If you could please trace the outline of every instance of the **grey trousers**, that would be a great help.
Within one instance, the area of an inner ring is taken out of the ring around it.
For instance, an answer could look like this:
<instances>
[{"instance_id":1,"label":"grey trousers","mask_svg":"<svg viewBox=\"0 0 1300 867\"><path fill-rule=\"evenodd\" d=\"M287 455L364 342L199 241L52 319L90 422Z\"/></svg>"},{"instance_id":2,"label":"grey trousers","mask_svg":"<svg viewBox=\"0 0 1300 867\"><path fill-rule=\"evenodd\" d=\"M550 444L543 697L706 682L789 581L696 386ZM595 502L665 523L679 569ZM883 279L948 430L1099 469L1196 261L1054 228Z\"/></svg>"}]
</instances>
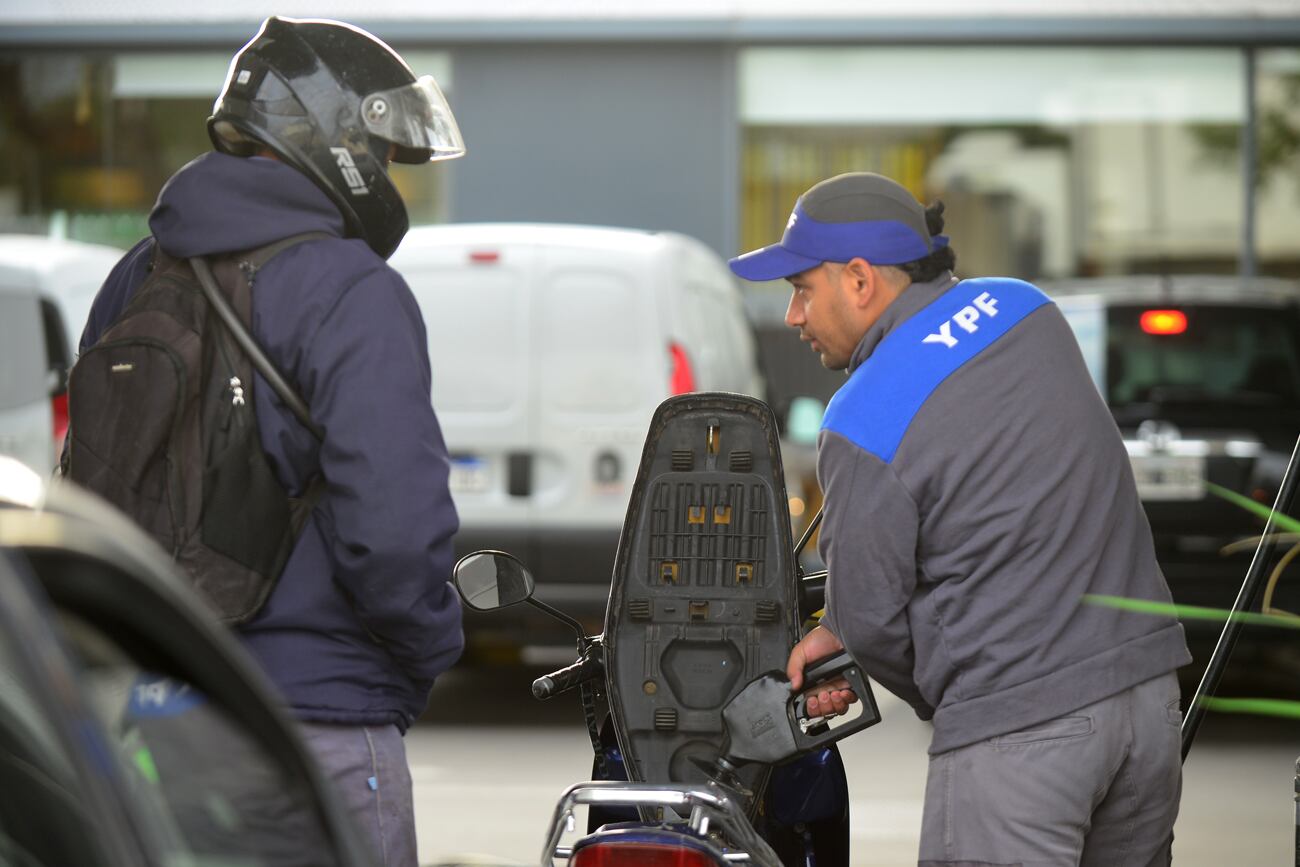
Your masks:
<instances>
[{"instance_id":1,"label":"grey trousers","mask_svg":"<svg viewBox=\"0 0 1300 867\"><path fill-rule=\"evenodd\" d=\"M299 727L307 745L355 820L365 839L371 840L377 862L385 867L418 867L412 785L403 739L396 726L352 726L300 722Z\"/></svg>"},{"instance_id":2,"label":"grey trousers","mask_svg":"<svg viewBox=\"0 0 1300 867\"><path fill-rule=\"evenodd\" d=\"M919 867L1059 867L1152 867L1170 864L1173 827L1181 793L1179 687L1172 672L1059 718L930 757L919 854Z\"/></svg>"}]
</instances>

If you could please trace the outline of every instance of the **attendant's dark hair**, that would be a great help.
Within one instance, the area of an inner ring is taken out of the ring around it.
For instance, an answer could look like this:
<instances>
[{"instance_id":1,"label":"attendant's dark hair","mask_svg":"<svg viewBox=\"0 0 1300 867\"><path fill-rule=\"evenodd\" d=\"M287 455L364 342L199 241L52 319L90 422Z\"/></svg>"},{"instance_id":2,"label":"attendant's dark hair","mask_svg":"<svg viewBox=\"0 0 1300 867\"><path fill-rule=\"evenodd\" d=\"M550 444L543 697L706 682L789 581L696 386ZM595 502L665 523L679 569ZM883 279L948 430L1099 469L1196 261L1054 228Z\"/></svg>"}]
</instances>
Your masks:
<instances>
[{"instance_id":1,"label":"attendant's dark hair","mask_svg":"<svg viewBox=\"0 0 1300 867\"><path fill-rule=\"evenodd\" d=\"M955 269L956 255L951 246L944 246L933 249L927 256L913 261L890 266L902 272L914 283L929 282L939 278L944 272ZM928 232L932 237L942 233L945 223L943 216L944 206L942 201L936 201L925 209L925 219Z\"/></svg>"}]
</instances>

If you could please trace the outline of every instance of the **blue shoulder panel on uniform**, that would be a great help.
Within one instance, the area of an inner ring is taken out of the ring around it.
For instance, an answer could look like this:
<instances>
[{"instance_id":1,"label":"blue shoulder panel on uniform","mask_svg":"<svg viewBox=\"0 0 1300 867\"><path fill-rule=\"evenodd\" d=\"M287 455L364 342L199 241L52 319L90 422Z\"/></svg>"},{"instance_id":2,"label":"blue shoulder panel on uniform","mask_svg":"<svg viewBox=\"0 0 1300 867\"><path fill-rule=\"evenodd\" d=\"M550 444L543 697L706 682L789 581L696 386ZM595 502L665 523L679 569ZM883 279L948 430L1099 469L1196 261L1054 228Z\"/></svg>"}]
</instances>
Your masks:
<instances>
[{"instance_id":1,"label":"blue shoulder panel on uniform","mask_svg":"<svg viewBox=\"0 0 1300 867\"><path fill-rule=\"evenodd\" d=\"M934 390L950 375L1006 334L1032 311L1051 302L1047 296L1027 282L1006 278L980 278L964 280L895 328L831 398L821 428L838 433L887 463L891 462L910 423Z\"/></svg>"}]
</instances>

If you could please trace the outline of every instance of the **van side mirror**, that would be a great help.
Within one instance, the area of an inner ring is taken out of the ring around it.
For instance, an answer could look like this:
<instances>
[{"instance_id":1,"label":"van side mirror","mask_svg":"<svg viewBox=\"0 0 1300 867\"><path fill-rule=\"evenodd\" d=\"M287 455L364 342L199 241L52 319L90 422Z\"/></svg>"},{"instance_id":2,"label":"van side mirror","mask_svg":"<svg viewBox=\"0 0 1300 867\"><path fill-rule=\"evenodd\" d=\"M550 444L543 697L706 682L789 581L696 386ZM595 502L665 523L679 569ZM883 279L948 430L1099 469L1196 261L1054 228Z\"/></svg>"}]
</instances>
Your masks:
<instances>
[{"instance_id":1,"label":"van side mirror","mask_svg":"<svg viewBox=\"0 0 1300 867\"><path fill-rule=\"evenodd\" d=\"M817 440L826 406L818 399L808 396L797 396L791 400L786 417L786 436L791 442L802 445L815 445Z\"/></svg>"},{"instance_id":2,"label":"van side mirror","mask_svg":"<svg viewBox=\"0 0 1300 867\"><path fill-rule=\"evenodd\" d=\"M534 579L522 562L508 553L497 551L478 551L462 557L453 567L453 582L466 605L478 611L491 611L530 599L535 587Z\"/></svg>"}]
</instances>

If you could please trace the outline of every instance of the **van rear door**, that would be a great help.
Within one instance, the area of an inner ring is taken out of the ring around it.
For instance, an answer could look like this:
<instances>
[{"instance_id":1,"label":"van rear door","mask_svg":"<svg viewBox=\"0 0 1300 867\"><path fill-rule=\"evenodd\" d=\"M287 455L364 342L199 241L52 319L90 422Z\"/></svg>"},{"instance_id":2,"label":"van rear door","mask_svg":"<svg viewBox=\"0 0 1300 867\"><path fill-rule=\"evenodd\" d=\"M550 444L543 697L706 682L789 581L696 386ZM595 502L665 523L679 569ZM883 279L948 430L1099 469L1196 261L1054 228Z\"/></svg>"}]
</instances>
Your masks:
<instances>
[{"instance_id":1,"label":"van rear door","mask_svg":"<svg viewBox=\"0 0 1300 867\"><path fill-rule=\"evenodd\" d=\"M526 457L536 439L536 418L530 407L533 302L530 296L536 252L530 245L475 245L471 242L413 243L407 242L393 256L390 263L403 275L419 303L425 321L432 369L432 398L451 457L451 490L463 528L456 541L459 552L484 547L508 550L531 563L531 526L533 507ZM476 528L492 526L490 534L476 533Z\"/></svg>"},{"instance_id":2,"label":"van rear door","mask_svg":"<svg viewBox=\"0 0 1300 867\"><path fill-rule=\"evenodd\" d=\"M40 300L35 291L25 287L0 285L0 453L15 457L43 476L49 474L56 460L51 400L51 382Z\"/></svg>"},{"instance_id":3,"label":"van rear door","mask_svg":"<svg viewBox=\"0 0 1300 867\"><path fill-rule=\"evenodd\" d=\"M553 245L539 251L539 277L533 299L535 348L533 378L538 439L533 462L533 501L537 509L540 572L566 583L607 585L620 531L653 410L667 396L671 364L655 298L661 289L650 285L654 271L634 253L602 251L598 248ZM561 588L553 588L554 598L563 602Z\"/></svg>"}]
</instances>

